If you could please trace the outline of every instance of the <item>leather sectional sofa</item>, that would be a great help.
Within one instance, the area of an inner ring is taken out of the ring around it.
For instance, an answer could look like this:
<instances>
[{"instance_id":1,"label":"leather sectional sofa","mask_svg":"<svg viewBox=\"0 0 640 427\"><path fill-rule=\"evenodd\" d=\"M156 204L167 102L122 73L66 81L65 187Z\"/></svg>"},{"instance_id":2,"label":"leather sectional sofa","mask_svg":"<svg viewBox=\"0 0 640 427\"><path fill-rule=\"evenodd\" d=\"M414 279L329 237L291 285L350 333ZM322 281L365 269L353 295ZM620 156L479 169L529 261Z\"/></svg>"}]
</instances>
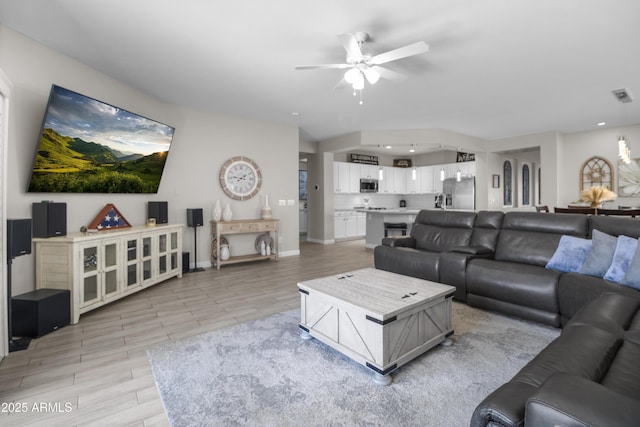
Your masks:
<instances>
[{"instance_id":1,"label":"leather sectional sofa","mask_svg":"<svg viewBox=\"0 0 640 427\"><path fill-rule=\"evenodd\" d=\"M577 273L567 273L545 268L557 249L563 235L589 239L595 229L614 236L640 237L640 221L628 218L528 212L465 212L424 210L418 214L410 236L387 238L374 251L375 268L449 284L456 287L454 298L473 306L563 328L561 335L546 348L508 383L493 392L477 407L471 422L471 426L574 425L640 425L640 292L633 288L600 278Z\"/></svg>"}]
</instances>

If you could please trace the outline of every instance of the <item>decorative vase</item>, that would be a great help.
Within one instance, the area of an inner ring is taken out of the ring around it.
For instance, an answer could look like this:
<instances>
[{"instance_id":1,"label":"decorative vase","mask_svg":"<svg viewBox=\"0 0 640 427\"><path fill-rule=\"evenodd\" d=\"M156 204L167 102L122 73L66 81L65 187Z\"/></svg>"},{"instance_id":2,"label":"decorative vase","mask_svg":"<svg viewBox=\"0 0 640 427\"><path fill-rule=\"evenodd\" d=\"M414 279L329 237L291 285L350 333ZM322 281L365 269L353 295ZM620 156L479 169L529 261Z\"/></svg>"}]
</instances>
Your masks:
<instances>
[{"instance_id":1,"label":"decorative vase","mask_svg":"<svg viewBox=\"0 0 640 427\"><path fill-rule=\"evenodd\" d=\"M262 240L260 244L260 254L263 256L267 255L266 254L266 246L264 240Z\"/></svg>"},{"instance_id":2,"label":"decorative vase","mask_svg":"<svg viewBox=\"0 0 640 427\"><path fill-rule=\"evenodd\" d=\"M220 246L220 259L223 261L225 261L229 259L230 257L230 249L229 245L225 244Z\"/></svg>"},{"instance_id":3,"label":"decorative vase","mask_svg":"<svg viewBox=\"0 0 640 427\"><path fill-rule=\"evenodd\" d=\"M270 244L266 244L266 256L270 256L271 254L271 248Z\"/></svg>"},{"instance_id":4,"label":"decorative vase","mask_svg":"<svg viewBox=\"0 0 640 427\"><path fill-rule=\"evenodd\" d=\"M221 204L219 200L216 200L213 207L212 212L212 220L218 222L222 217L222 209Z\"/></svg>"},{"instance_id":5,"label":"decorative vase","mask_svg":"<svg viewBox=\"0 0 640 427\"><path fill-rule=\"evenodd\" d=\"M268 196L267 194L265 197L265 205L262 210L261 214L261 218L264 219L271 219L272 217L272 210L270 206L269 207Z\"/></svg>"},{"instance_id":6,"label":"decorative vase","mask_svg":"<svg viewBox=\"0 0 640 427\"><path fill-rule=\"evenodd\" d=\"M230 221L232 220L233 214L230 207L230 203L229 205L228 201L222 213L222 219L225 221Z\"/></svg>"}]
</instances>

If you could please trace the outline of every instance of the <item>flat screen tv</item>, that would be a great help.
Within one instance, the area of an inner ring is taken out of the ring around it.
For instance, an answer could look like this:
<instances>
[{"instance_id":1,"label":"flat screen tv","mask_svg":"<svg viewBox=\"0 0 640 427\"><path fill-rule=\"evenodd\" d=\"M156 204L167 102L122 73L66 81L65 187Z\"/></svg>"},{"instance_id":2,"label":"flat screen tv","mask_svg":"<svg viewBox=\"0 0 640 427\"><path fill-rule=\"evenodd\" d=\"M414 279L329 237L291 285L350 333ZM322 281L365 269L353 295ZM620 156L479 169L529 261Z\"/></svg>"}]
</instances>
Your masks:
<instances>
[{"instance_id":1,"label":"flat screen tv","mask_svg":"<svg viewBox=\"0 0 640 427\"><path fill-rule=\"evenodd\" d=\"M28 190L30 192L103 193L157 193L174 132L172 127L58 86L52 86L40 134Z\"/></svg>"}]
</instances>

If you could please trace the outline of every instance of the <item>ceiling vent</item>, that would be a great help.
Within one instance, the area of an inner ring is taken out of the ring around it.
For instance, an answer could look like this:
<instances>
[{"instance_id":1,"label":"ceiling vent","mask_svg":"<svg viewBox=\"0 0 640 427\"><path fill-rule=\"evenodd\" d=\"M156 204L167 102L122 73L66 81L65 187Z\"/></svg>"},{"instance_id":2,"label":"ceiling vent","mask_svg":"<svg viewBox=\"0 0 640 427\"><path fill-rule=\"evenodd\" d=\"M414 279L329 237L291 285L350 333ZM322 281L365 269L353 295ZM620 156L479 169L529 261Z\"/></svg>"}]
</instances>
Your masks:
<instances>
[{"instance_id":1,"label":"ceiling vent","mask_svg":"<svg viewBox=\"0 0 640 427\"><path fill-rule=\"evenodd\" d=\"M633 99L631 95L628 91L629 90L622 88L624 89L613 90L612 92L618 101L623 103L627 103L632 102Z\"/></svg>"}]
</instances>

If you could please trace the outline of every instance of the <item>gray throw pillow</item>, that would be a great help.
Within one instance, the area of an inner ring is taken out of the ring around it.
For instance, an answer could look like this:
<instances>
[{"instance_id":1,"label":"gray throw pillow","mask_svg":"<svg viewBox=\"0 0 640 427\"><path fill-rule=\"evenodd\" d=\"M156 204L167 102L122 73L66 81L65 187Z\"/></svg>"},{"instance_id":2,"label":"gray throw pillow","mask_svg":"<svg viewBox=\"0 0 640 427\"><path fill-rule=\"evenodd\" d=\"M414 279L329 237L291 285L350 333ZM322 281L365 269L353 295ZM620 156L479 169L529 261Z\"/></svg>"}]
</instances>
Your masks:
<instances>
[{"instance_id":1,"label":"gray throw pillow","mask_svg":"<svg viewBox=\"0 0 640 427\"><path fill-rule=\"evenodd\" d=\"M579 273L598 277L603 277L607 272L611 264L617 244L617 238L597 230L593 230L592 237L593 247L579 271Z\"/></svg>"}]
</instances>

